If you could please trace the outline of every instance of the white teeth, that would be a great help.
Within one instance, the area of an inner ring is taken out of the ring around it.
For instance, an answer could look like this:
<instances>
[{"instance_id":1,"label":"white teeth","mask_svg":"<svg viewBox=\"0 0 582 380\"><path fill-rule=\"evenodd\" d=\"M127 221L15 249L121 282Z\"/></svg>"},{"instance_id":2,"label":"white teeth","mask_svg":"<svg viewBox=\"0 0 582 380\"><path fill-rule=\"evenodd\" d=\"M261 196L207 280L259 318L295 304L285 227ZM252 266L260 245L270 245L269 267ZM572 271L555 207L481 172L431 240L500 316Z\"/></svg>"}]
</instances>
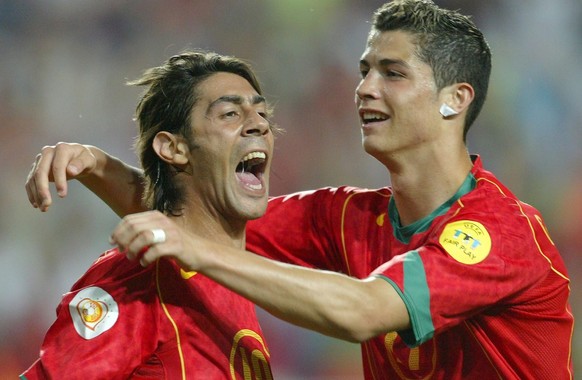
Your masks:
<instances>
[{"instance_id":1,"label":"white teeth","mask_svg":"<svg viewBox=\"0 0 582 380\"><path fill-rule=\"evenodd\" d=\"M255 185L249 184L245 185L248 186L250 189L255 190L261 190L263 188L262 184Z\"/></svg>"},{"instance_id":2,"label":"white teeth","mask_svg":"<svg viewBox=\"0 0 582 380\"><path fill-rule=\"evenodd\" d=\"M367 120L375 119L376 120L384 120L388 117L386 115L379 112L364 112L362 116L362 119Z\"/></svg>"},{"instance_id":3,"label":"white teeth","mask_svg":"<svg viewBox=\"0 0 582 380\"><path fill-rule=\"evenodd\" d=\"M244 158L240 161L247 161L253 159L259 158L260 159L264 159L266 158L266 154L263 152L252 152L243 157Z\"/></svg>"}]
</instances>

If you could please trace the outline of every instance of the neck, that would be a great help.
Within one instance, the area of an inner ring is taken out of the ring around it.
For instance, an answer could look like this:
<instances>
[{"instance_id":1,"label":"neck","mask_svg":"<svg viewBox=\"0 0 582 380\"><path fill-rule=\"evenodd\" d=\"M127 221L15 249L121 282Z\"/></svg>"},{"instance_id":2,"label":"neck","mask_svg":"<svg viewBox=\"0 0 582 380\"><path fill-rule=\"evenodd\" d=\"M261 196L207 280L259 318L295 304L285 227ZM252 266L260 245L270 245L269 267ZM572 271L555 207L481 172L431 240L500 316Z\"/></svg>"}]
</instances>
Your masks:
<instances>
[{"instance_id":1,"label":"neck","mask_svg":"<svg viewBox=\"0 0 582 380\"><path fill-rule=\"evenodd\" d=\"M218 215L203 208L186 205L183 210L181 215L173 219L182 226L186 231L190 231L196 234L218 243L224 244L238 248L244 249L245 245L245 235L246 221L233 221L231 217L229 220L221 215Z\"/></svg>"},{"instance_id":2,"label":"neck","mask_svg":"<svg viewBox=\"0 0 582 380\"><path fill-rule=\"evenodd\" d=\"M472 163L466 148L456 152L447 152L443 154L441 149L438 155L434 154L419 155L418 152L412 157L391 162L386 165L390 173L394 199L402 225L407 225L427 216L455 194L466 178L472 167Z\"/></svg>"}]
</instances>

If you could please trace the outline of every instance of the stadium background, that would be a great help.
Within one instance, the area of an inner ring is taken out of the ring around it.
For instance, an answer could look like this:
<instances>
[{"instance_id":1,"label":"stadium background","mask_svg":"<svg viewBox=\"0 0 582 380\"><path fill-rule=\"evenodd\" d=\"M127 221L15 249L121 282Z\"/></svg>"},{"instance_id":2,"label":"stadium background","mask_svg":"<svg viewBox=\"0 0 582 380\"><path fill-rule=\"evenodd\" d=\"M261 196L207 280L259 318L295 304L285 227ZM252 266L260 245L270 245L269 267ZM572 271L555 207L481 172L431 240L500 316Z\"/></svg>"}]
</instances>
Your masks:
<instances>
[{"instance_id":1,"label":"stadium background","mask_svg":"<svg viewBox=\"0 0 582 380\"><path fill-rule=\"evenodd\" d=\"M43 145L64 141L92 143L129 162L136 162L130 147L136 130L131 117L140 90L123 85L126 80L136 78L143 70L188 47L208 49L245 58L254 64L269 98L277 104L276 121L288 131L278 139L270 193L274 195L323 186L347 184L373 188L386 185L386 173L378 163L362 151L352 92L358 80L357 62L364 46L370 15L383 1L337 0L214 0L118 1L0 0L0 161L2 165L0 191L0 379L12 379L36 358L42 336L54 317L59 298L107 245L107 236L119 219L78 183L72 183L67 201L57 200L47 215L30 208L23 187L31 162ZM469 136L469 149L482 155L486 164L524 200L537 206L544 214L549 229L568 266L572 282L574 314L582 316L582 302L579 289L582 282L582 63L582 2L578 0L508 0L470 1L436 0L440 5L469 13L488 38L494 54L494 66L488 102ZM270 344L274 374L280 379L361 379L359 347L284 324L261 312L265 333ZM575 332L573 358L578 371L582 369L582 334Z\"/></svg>"}]
</instances>

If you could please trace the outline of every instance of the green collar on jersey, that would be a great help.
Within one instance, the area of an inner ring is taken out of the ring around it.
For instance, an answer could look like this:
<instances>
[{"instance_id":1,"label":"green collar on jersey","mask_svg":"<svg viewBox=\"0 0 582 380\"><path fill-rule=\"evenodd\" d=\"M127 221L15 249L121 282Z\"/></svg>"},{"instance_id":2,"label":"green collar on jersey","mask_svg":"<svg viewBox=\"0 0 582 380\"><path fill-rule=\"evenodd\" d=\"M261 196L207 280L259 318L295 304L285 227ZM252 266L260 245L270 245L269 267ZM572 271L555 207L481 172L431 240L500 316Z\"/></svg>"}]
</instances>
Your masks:
<instances>
[{"instance_id":1,"label":"green collar on jersey","mask_svg":"<svg viewBox=\"0 0 582 380\"><path fill-rule=\"evenodd\" d=\"M474 189L477 181L472 173L470 172L463 183L454 195L448 200L436 209L429 215L406 226L401 226L399 215L393 197L390 198L388 208L388 212L394 232L394 236L400 241L405 244L408 244L411 237L415 234L425 232L431 224L435 217L445 214L450 209L451 205L464 195L468 193Z\"/></svg>"}]
</instances>

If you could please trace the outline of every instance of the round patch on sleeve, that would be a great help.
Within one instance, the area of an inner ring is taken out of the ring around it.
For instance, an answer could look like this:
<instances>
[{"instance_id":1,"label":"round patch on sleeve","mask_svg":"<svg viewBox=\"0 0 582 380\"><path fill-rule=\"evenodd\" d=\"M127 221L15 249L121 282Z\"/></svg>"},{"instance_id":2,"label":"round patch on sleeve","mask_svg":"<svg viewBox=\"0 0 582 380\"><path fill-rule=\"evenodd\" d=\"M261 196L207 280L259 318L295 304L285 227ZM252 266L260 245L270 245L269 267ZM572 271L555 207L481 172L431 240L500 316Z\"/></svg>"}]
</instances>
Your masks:
<instances>
[{"instance_id":1,"label":"round patch on sleeve","mask_svg":"<svg viewBox=\"0 0 582 380\"><path fill-rule=\"evenodd\" d=\"M116 323L119 313L118 305L111 295L101 288L92 286L84 289L77 293L69 304L69 309L75 329L80 336L88 340L93 339L111 328Z\"/></svg>"},{"instance_id":2,"label":"round patch on sleeve","mask_svg":"<svg viewBox=\"0 0 582 380\"><path fill-rule=\"evenodd\" d=\"M479 263L485 259L489 254L491 250L491 239L489 233L481 223L475 221L465 220L461 220L447 224L440 236L439 242L448 254L456 260L462 263L471 265Z\"/></svg>"}]
</instances>

